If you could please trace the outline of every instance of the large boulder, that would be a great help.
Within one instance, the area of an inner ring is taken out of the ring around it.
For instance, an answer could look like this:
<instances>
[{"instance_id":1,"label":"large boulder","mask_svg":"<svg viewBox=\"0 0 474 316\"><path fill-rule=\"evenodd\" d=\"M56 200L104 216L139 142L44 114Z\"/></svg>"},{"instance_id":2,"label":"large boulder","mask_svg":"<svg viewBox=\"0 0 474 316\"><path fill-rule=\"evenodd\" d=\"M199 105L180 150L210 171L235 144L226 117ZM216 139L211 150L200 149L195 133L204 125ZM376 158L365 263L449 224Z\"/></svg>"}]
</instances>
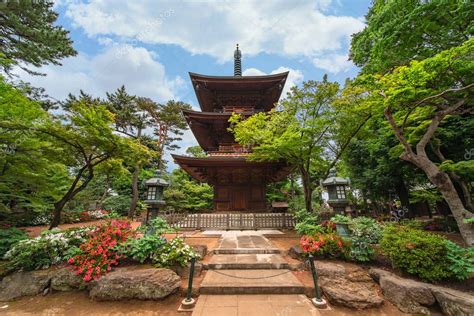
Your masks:
<instances>
[{"instance_id":1,"label":"large boulder","mask_svg":"<svg viewBox=\"0 0 474 316\"><path fill-rule=\"evenodd\" d=\"M152 268L129 270L122 268L112 272L91 283L90 297L97 300L109 300L111 301L133 299L150 300L156 300L161 299L177 291L180 286L180 278L174 271L167 269L161 269Z\"/></svg>"},{"instance_id":2,"label":"large boulder","mask_svg":"<svg viewBox=\"0 0 474 316\"><path fill-rule=\"evenodd\" d=\"M438 302L442 310L445 315L456 316L470 316L474 315L474 295L454 290L441 287L437 287L433 286L431 289L433 294Z\"/></svg>"},{"instance_id":3,"label":"large boulder","mask_svg":"<svg viewBox=\"0 0 474 316\"><path fill-rule=\"evenodd\" d=\"M87 284L81 277L74 273L70 266L64 266L56 269L52 271L51 286L52 289L58 291L68 291L85 289Z\"/></svg>"},{"instance_id":4,"label":"large boulder","mask_svg":"<svg viewBox=\"0 0 474 316\"><path fill-rule=\"evenodd\" d=\"M383 298L378 295L378 286L372 279L365 270L355 265L349 264L344 265L329 261L322 261L318 260L315 263L319 278L319 284L325 295L331 303L344 306L355 309L362 309L380 306L383 302Z\"/></svg>"},{"instance_id":5,"label":"large boulder","mask_svg":"<svg viewBox=\"0 0 474 316\"><path fill-rule=\"evenodd\" d=\"M7 301L24 296L30 296L39 294L43 292L49 286L51 278L50 270L37 270L39 271L34 271L16 272L12 274L5 276L2 280L0 284L0 301Z\"/></svg>"},{"instance_id":6,"label":"large boulder","mask_svg":"<svg viewBox=\"0 0 474 316\"><path fill-rule=\"evenodd\" d=\"M393 275L385 275L380 278L380 286L385 297L388 300L399 308L402 312L418 314L430 314L429 309L425 306L430 306L435 304L436 300L432 293L429 285L425 283L420 282L409 279L403 279Z\"/></svg>"},{"instance_id":7,"label":"large boulder","mask_svg":"<svg viewBox=\"0 0 474 316\"><path fill-rule=\"evenodd\" d=\"M383 302L383 299L378 295L376 286L374 283L362 282L354 282L344 278L340 278L328 279L324 278L320 283L321 288L328 299L331 303L344 306L355 309L362 309L380 306Z\"/></svg>"}]
</instances>

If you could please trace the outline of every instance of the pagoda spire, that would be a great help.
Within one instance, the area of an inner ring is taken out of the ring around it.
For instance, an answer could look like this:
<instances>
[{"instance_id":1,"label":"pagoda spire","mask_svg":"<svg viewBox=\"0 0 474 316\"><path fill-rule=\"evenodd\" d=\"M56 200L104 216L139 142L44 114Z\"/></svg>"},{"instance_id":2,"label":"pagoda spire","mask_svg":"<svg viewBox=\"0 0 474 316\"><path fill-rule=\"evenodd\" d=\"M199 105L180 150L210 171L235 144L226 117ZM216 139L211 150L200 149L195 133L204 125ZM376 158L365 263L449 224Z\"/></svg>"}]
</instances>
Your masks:
<instances>
[{"instance_id":1,"label":"pagoda spire","mask_svg":"<svg viewBox=\"0 0 474 316\"><path fill-rule=\"evenodd\" d=\"M239 44L236 45L236 49L234 52L234 76L242 76L241 61L241 52L239 49Z\"/></svg>"}]
</instances>

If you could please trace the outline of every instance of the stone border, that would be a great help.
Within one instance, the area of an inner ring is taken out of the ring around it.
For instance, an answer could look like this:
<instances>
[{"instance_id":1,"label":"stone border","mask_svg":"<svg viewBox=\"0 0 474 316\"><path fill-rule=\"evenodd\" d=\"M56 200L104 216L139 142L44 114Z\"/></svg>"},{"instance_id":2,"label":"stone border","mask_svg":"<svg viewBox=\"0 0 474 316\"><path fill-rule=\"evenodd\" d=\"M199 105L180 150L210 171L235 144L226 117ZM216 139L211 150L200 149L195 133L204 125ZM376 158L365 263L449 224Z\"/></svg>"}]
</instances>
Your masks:
<instances>
[{"instance_id":1,"label":"stone border","mask_svg":"<svg viewBox=\"0 0 474 316\"><path fill-rule=\"evenodd\" d=\"M427 306L433 306L437 303L441 307L443 314L457 316L474 316L474 295L451 289L431 284L400 277L388 271L376 268L369 268L369 274L374 280L379 283L385 298L398 307L399 310L406 313L425 314L431 314Z\"/></svg>"}]
</instances>

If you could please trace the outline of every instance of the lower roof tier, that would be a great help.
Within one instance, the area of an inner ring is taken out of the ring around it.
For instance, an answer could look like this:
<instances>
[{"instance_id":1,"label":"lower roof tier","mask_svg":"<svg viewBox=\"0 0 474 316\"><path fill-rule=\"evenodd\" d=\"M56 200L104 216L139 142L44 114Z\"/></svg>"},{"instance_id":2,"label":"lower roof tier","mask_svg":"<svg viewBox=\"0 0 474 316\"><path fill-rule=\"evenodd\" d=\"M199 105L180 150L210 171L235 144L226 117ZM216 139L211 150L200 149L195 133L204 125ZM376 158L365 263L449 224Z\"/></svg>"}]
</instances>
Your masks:
<instances>
[{"instance_id":1,"label":"lower roof tier","mask_svg":"<svg viewBox=\"0 0 474 316\"><path fill-rule=\"evenodd\" d=\"M176 155L172 155L176 163L195 179L200 182L205 182L212 185L239 184L245 185L251 183L257 184L264 183L281 181L291 172L292 168L284 162L261 162L249 161L246 156L212 156L200 158Z\"/></svg>"}]
</instances>

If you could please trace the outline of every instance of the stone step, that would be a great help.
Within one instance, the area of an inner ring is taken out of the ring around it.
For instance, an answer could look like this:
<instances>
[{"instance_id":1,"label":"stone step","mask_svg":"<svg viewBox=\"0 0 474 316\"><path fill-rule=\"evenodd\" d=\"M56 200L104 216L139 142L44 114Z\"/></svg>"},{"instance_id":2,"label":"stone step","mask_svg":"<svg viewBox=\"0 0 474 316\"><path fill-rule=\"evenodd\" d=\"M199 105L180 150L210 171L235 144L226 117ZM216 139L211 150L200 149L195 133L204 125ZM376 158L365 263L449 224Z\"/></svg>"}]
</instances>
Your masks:
<instances>
[{"instance_id":1,"label":"stone step","mask_svg":"<svg viewBox=\"0 0 474 316\"><path fill-rule=\"evenodd\" d=\"M268 270L256 269L254 270L211 270L207 271L206 275L201 284L200 289L200 294L305 294L305 289L302 283L293 275L291 271L286 269L276 270Z\"/></svg>"},{"instance_id":2,"label":"stone step","mask_svg":"<svg viewBox=\"0 0 474 316\"><path fill-rule=\"evenodd\" d=\"M280 250L277 248L217 248L213 250L214 255L215 254L280 254Z\"/></svg>"},{"instance_id":3,"label":"stone step","mask_svg":"<svg viewBox=\"0 0 474 316\"><path fill-rule=\"evenodd\" d=\"M208 269L216 269L220 270L225 269L288 269L291 267L288 263L281 255L277 254L222 254L218 255L213 255L207 265Z\"/></svg>"}]
</instances>

